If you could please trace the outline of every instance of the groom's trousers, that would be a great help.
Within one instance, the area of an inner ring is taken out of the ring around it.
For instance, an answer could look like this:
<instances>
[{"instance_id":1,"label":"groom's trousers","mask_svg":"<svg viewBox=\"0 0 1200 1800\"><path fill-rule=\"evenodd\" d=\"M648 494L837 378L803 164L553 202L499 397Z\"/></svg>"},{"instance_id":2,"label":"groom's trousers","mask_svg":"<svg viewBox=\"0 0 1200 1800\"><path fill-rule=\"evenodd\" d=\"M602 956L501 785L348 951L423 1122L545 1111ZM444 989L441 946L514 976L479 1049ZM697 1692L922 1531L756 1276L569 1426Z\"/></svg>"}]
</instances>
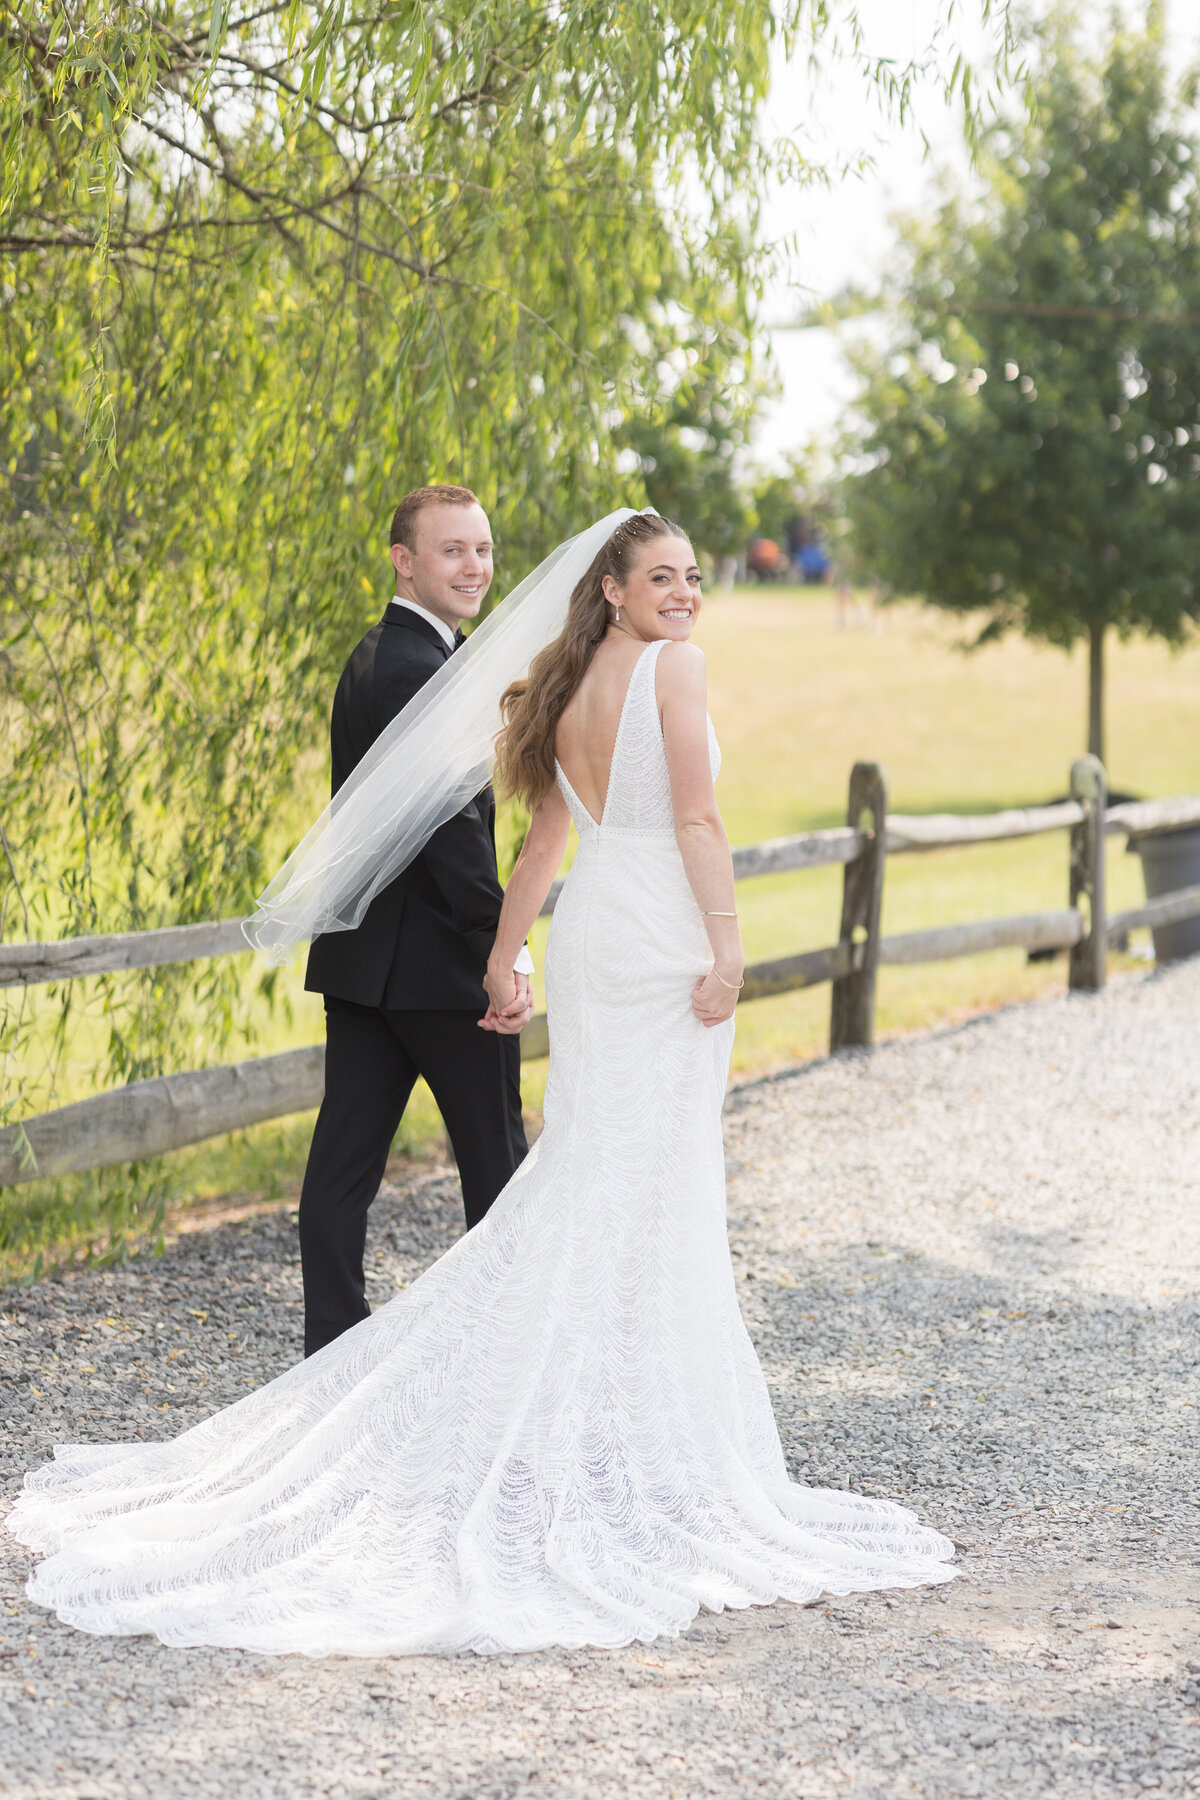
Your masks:
<instances>
[{"instance_id":1,"label":"groom's trousers","mask_svg":"<svg viewBox=\"0 0 1200 1800\"><path fill-rule=\"evenodd\" d=\"M521 1117L519 1039L479 1029L477 1013L451 1010L397 1010L365 1006L326 996L326 1082L301 1194L299 1228L305 1307L305 1352L308 1356L368 1316L363 1264L369 1208L378 1190L396 1130L418 1075L425 1078L439 1107L457 1161L468 1229L481 1219L528 1152Z\"/></svg>"}]
</instances>

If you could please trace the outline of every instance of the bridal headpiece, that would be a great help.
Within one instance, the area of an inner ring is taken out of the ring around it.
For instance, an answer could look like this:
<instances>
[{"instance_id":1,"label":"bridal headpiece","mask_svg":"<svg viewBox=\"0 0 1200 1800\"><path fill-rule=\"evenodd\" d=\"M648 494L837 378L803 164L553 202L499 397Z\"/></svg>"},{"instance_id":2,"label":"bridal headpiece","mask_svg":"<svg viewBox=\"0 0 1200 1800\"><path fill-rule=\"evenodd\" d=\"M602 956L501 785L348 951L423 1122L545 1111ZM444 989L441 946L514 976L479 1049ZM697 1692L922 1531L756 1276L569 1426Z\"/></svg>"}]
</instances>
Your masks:
<instances>
[{"instance_id":1,"label":"bridal headpiece","mask_svg":"<svg viewBox=\"0 0 1200 1800\"><path fill-rule=\"evenodd\" d=\"M373 899L413 860L435 830L462 809L489 779L500 720L499 699L510 683L526 675L533 656L563 630L570 595L606 540L635 510L622 507L560 545L496 607L382 733L264 891L242 931L271 964L284 964L298 945L319 933L357 927Z\"/></svg>"}]
</instances>

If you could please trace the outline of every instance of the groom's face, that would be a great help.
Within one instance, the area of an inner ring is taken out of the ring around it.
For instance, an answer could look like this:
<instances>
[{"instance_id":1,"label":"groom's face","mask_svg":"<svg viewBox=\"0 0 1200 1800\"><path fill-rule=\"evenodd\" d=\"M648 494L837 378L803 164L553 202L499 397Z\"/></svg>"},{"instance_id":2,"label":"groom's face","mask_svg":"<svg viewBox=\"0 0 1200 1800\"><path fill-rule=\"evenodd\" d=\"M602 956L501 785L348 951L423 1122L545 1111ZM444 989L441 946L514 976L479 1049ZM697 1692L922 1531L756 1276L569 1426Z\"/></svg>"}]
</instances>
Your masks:
<instances>
[{"instance_id":1,"label":"groom's face","mask_svg":"<svg viewBox=\"0 0 1200 1800\"><path fill-rule=\"evenodd\" d=\"M397 543L391 550L397 578L397 592L417 602L452 627L477 615L493 575L493 545L487 517L481 507L436 503L423 508L414 520L412 547Z\"/></svg>"}]
</instances>

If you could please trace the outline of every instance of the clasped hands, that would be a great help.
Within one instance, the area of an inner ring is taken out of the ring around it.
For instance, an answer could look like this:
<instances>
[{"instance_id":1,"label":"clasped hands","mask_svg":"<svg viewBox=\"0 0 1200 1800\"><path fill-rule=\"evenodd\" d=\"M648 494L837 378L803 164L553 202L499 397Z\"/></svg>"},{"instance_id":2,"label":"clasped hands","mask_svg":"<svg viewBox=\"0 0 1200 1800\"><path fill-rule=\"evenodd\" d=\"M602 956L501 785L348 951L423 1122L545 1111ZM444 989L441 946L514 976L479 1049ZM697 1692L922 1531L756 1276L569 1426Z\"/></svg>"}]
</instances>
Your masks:
<instances>
[{"instance_id":1,"label":"clasped hands","mask_svg":"<svg viewBox=\"0 0 1200 1800\"><path fill-rule=\"evenodd\" d=\"M534 999L529 976L511 970L496 972L489 966L483 981L489 1003L486 1014L478 1022L480 1028L506 1035L517 1035L533 1016Z\"/></svg>"},{"instance_id":2,"label":"clasped hands","mask_svg":"<svg viewBox=\"0 0 1200 1800\"><path fill-rule=\"evenodd\" d=\"M494 971L490 966L483 980L489 1003L486 1014L478 1021L480 1028L506 1035L517 1035L533 1016L534 1002L531 984L527 976L508 970ZM714 968L696 983L692 992L692 1009L695 1017L705 1026L712 1027L732 1018L738 997L737 985L719 976Z\"/></svg>"}]
</instances>

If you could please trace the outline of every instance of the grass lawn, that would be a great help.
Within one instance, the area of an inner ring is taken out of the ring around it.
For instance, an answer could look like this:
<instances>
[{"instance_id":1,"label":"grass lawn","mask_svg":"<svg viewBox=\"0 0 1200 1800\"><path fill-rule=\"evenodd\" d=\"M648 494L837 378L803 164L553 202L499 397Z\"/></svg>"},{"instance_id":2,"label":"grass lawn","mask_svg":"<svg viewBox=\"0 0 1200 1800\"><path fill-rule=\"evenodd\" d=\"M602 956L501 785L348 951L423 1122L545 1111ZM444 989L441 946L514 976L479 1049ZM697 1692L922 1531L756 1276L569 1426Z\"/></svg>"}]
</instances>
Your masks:
<instances>
[{"instance_id":1,"label":"grass lawn","mask_svg":"<svg viewBox=\"0 0 1200 1800\"><path fill-rule=\"evenodd\" d=\"M828 593L780 587L709 595L696 636L710 660L710 707L724 755L718 794L734 844L843 822L849 770L857 759L884 764L893 811L981 811L1046 801L1067 792L1070 762L1084 744L1085 659L1013 639L969 655L958 649L958 623L916 605L898 605L839 632ZM1200 791L1200 644L1178 653L1137 640L1110 648L1108 712L1110 786L1141 796ZM890 932L1067 904L1067 834L1023 842L892 858L885 881L884 930ZM881 1037L922 1029L1064 986L1065 959L1030 965L1020 951L1006 950L938 965L881 971L877 1023ZM205 1145L171 1159L174 1187L184 1197L291 1189L301 1170L312 1120L300 1117ZM825 869L747 881L738 891L748 958L758 960L832 942L837 928L842 871ZM746 1079L824 1052L830 991L824 987L747 1004L739 1015L733 1079ZM245 1054L264 1054L321 1038L320 1002L303 993L299 967L286 975L286 1005ZM440 1125L430 1095L418 1089L396 1146L423 1155L441 1145ZM1142 898L1140 867L1116 839L1109 844L1110 906L1117 909ZM532 1116L540 1106L547 1067L543 1061L525 1068L525 1098ZM539 962L547 925L536 927L532 947Z\"/></svg>"}]
</instances>

